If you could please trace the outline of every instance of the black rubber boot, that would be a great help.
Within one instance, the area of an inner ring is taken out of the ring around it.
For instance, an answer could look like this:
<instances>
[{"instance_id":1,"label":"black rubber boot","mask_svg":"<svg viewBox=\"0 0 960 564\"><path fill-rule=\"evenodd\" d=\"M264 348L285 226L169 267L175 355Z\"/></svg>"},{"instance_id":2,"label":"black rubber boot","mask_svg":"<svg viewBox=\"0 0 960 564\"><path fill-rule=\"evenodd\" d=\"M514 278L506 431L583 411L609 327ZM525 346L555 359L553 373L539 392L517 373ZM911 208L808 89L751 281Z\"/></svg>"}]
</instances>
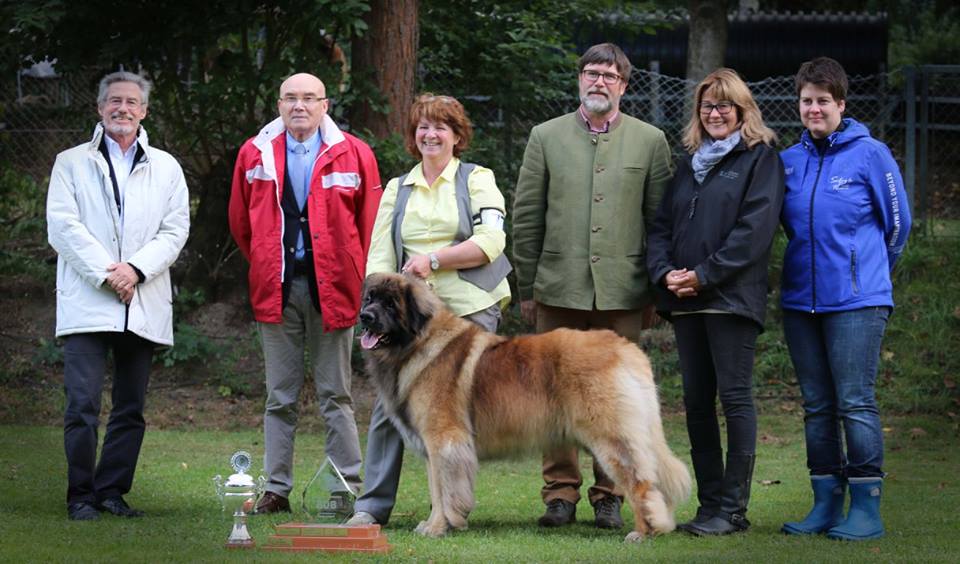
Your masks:
<instances>
[{"instance_id":1,"label":"black rubber boot","mask_svg":"<svg viewBox=\"0 0 960 564\"><path fill-rule=\"evenodd\" d=\"M750 491L755 460L755 455L737 455L728 453L726 463L723 480L720 509L715 515L704 522L696 524L691 522L684 530L698 536L731 534L747 530L750 524L745 515L750 496Z\"/></svg>"},{"instance_id":2,"label":"black rubber boot","mask_svg":"<svg viewBox=\"0 0 960 564\"><path fill-rule=\"evenodd\" d=\"M705 523L720 511L722 489L724 473L723 454L722 450L706 452L699 452L691 451L691 457L697 484L697 496L699 503L696 516L690 521L678 525L679 529L696 534L698 534L690 529Z\"/></svg>"}]
</instances>

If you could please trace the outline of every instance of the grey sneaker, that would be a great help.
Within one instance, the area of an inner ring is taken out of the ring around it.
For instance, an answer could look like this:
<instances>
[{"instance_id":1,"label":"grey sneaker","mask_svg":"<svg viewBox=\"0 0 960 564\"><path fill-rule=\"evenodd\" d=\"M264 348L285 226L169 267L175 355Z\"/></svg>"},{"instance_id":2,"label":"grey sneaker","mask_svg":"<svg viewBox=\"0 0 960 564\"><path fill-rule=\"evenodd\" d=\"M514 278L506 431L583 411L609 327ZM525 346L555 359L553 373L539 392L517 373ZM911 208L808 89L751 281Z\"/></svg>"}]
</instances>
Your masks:
<instances>
[{"instance_id":1,"label":"grey sneaker","mask_svg":"<svg viewBox=\"0 0 960 564\"><path fill-rule=\"evenodd\" d=\"M539 518L538 523L540 527L556 527L570 524L575 522L576 505L563 499L556 498L547 502L547 507L544 515Z\"/></svg>"},{"instance_id":2,"label":"grey sneaker","mask_svg":"<svg viewBox=\"0 0 960 564\"><path fill-rule=\"evenodd\" d=\"M619 529L623 527L624 523L621 514L621 501L617 496L609 495L600 499L594 504L595 518L595 527L605 529Z\"/></svg>"},{"instance_id":3,"label":"grey sneaker","mask_svg":"<svg viewBox=\"0 0 960 564\"><path fill-rule=\"evenodd\" d=\"M370 514L362 511L358 511L348 520L346 521L345 525L351 526L368 525L377 524L376 518Z\"/></svg>"}]
</instances>

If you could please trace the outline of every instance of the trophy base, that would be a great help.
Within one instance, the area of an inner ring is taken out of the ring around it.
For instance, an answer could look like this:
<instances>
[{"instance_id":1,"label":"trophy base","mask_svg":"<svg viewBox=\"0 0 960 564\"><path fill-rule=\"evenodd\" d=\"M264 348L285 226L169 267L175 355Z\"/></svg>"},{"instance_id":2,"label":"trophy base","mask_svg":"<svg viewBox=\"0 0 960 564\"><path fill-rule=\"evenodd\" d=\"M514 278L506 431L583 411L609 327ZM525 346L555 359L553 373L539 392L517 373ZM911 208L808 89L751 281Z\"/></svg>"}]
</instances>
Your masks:
<instances>
[{"instance_id":1,"label":"trophy base","mask_svg":"<svg viewBox=\"0 0 960 564\"><path fill-rule=\"evenodd\" d=\"M253 539L245 541L229 541L224 544L224 548L229 549L254 549L256 546Z\"/></svg>"},{"instance_id":2,"label":"trophy base","mask_svg":"<svg viewBox=\"0 0 960 564\"><path fill-rule=\"evenodd\" d=\"M290 523L275 526L276 534L269 536L262 550L293 552L319 551L324 552L356 552L386 554L392 550L392 546L388 544L386 536L381 533L379 525L362 525L358 526Z\"/></svg>"}]
</instances>

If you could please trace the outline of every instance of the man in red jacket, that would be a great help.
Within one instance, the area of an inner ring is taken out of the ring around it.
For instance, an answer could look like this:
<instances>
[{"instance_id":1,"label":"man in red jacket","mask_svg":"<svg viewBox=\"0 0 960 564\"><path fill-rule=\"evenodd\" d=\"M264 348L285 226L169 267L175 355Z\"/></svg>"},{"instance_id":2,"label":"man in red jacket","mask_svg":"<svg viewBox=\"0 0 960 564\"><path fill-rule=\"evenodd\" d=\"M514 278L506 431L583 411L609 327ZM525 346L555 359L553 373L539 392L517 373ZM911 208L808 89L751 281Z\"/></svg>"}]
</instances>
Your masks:
<instances>
[{"instance_id":1,"label":"man in red jacket","mask_svg":"<svg viewBox=\"0 0 960 564\"><path fill-rule=\"evenodd\" d=\"M248 260L250 298L260 334L265 363L267 397L264 416L266 492L256 507L257 514L291 510L288 499L293 486L293 447L298 411L298 397L304 381L304 355L308 350L319 406L326 425L326 451L351 487L360 487L361 455L350 390L352 337L360 305L360 295L371 232L382 191L376 160L370 148L356 137L341 131L327 114L328 104L323 83L316 76L296 73L281 84L278 103L280 116L241 146L235 167L229 209L230 228L240 250Z\"/></svg>"}]
</instances>

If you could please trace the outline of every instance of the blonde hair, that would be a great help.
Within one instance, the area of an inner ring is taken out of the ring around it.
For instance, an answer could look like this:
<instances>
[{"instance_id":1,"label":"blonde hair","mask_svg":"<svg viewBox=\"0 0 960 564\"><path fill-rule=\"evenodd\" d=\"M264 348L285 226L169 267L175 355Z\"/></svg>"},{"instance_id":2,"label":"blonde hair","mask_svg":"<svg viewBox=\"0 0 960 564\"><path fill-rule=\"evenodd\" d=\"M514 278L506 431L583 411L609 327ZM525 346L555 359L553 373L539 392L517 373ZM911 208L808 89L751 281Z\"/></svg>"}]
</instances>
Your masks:
<instances>
[{"instance_id":1,"label":"blonde hair","mask_svg":"<svg viewBox=\"0 0 960 564\"><path fill-rule=\"evenodd\" d=\"M709 74L695 89L691 118L685 128L682 140L684 148L691 154L697 151L705 137L709 137L701 122L700 105L704 96L709 95L717 100L728 100L734 104L740 126L741 139L750 147L762 143L773 146L777 139L776 133L764 124L762 115L747 85L733 69L721 68Z\"/></svg>"}]
</instances>

